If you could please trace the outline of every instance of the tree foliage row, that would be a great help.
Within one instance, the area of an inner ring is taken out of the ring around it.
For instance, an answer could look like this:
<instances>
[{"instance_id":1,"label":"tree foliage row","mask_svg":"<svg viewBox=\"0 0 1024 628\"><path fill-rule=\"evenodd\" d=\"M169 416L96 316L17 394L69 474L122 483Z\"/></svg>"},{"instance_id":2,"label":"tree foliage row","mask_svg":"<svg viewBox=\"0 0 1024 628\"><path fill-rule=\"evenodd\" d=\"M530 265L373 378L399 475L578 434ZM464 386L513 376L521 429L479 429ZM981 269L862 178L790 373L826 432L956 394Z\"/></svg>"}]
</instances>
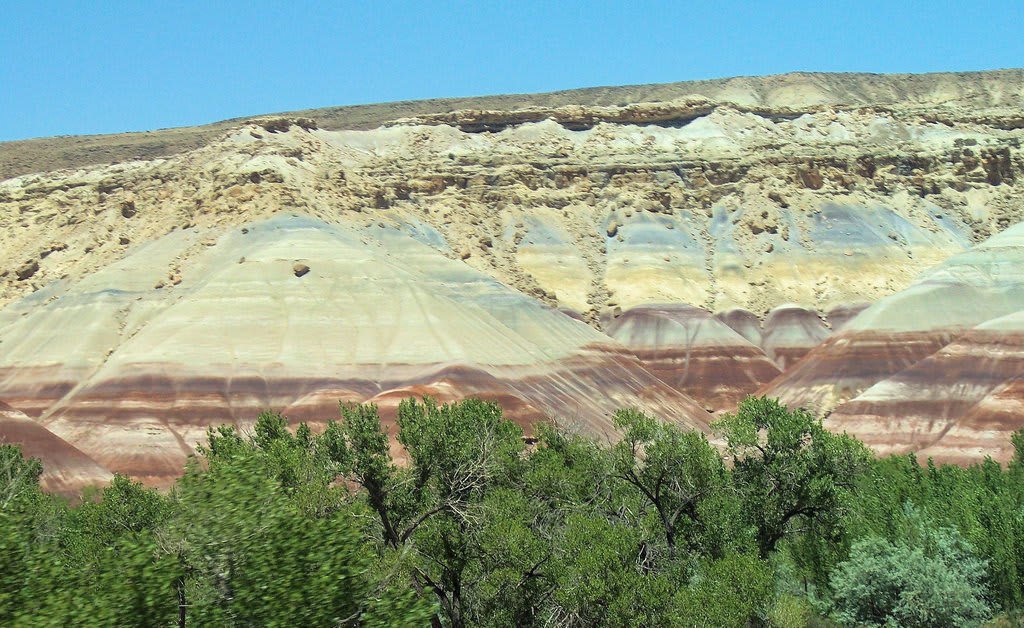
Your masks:
<instances>
[{"instance_id":1,"label":"tree foliage row","mask_svg":"<svg viewBox=\"0 0 1024 628\"><path fill-rule=\"evenodd\" d=\"M23 459L17 446L0 446L0 625L237 626L976 626L1024 605L1024 433L1015 434L1016 458L1006 467L990 461L967 468L921 464L911 456L875 460L853 437L831 433L807 412L789 410L770 398L749 398L715 426L717 442L631 409L616 413L617 440L607 443L541 424L529 440L494 404L471 399L441 406L429 399L403 401L398 410L394 445L372 405L342 405L340 418L318 435L273 413L261 414L250 433L227 427L213 428L173 490L163 495L121 476L72 507L38 489L39 461Z\"/></svg>"}]
</instances>

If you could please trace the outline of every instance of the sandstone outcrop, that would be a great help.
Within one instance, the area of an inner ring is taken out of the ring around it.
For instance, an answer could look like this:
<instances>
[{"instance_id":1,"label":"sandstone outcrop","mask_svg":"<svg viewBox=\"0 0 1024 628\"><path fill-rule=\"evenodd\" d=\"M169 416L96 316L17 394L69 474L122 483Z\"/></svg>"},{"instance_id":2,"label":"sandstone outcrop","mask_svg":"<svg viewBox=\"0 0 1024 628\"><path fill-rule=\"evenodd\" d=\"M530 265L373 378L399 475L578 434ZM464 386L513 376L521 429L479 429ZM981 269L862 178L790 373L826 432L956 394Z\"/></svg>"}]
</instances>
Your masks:
<instances>
[{"instance_id":1,"label":"sandstone outcrop","mask_svg":"<svg viewBox=\"0 0 1024 628\"><path fill-rule=\"evenodd\" d=\"M1000 116L1019 103L1019 84L1006 84L998 95L977 90L994 83L984 74L969 88L972 110L954 99L940 104L867 100L870 90L841 97L837 82L824 93L816 77L778 79L783 88L741 98L738 89L687 95L680 101L623 105L563 105L594 124L581 130L566 129L567 111L543 107L525 117L521 110L487 110L507 120L500 131L467 132L456 121L477 115L470 111L386 120L388 126L360 131L322 123L268 133L258 122L226 124L202 147L166 156L72 170L26 174L0 182L0 222L10 266L37 259L38 271L21 281L11 274L0 279L0 304L6 304L64 276L78 279L122 257L122 240L143 244L176 228L237 226L287 210L336 223L424 224L439 236L436 245L502 282L598 321L606 310L661 302L687 303L716 313L738 306L761 315L786 302L817 311L882 298L907 286L916 274L1020 220L1016 194L1021 184L1020 129ZM684 110L693 116L670 124L660 117ZM787 105L783 93L807 96Z\"/></svg>"}]
</instances>

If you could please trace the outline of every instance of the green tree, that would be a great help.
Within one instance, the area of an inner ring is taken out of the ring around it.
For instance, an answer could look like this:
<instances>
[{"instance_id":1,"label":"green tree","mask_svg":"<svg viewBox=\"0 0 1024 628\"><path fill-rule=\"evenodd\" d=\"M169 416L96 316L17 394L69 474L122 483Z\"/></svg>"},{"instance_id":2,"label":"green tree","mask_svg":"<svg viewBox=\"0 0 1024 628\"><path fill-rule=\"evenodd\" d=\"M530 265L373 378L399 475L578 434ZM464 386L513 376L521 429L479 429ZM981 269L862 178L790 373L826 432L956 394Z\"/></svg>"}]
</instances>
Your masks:
<instances>
[{"instance_id":1,"label":"green tree","mask_svg":"<svg viewBox=\"0 0 1024 628\"><path fill-rule=\"evenodd\" d=\"M576 626L664 626L679 625L673 610L673 593L677 585L669 578L644 568L644 558L638 554L638 548L644 547L644 532L623 522L612 522L596 516L574 515L569 518L560 545L554 571L558 582L552 593L552 605L548 611L550 624Z\"/></svg>"},{"instance_id":2,"label":"green tree","mask_svg":"<svg viewBox=\"0 0 1024 628\"><path fill-rule=\"evenodd\" d=\"M619 410L614 416L614 425L623 432L621 440L612 447L614 476L640 493L642 497L657 513L668 549L668 560L675 560L677 542L681 540L687 550L722 555L722 548L712 540L718 536L724 522L714 520L715 510L723 505L722 499L727 488L727 474L722 458L701 433L694 431L684 431L677 426L659 422L637 410Z\"/></svg>"},{"instance_id":3,"label":"green tree","mask_svg":"<svg viewBox=\"0 0 1024 628\"><path fill-rule=\"evenodd\" d=\"M137 482L124 475L116 474L109 485L100 492L96 501L87 500L69 513L67 533L62 542L74 561L81 563L93 562L95 556L127 536L157 529L173 514L173 502L153 489L147 489Z\"/></svg>"},{"instance_id":4,"label":"green tree","mask_svg":"<svg viewBox=\"0 0 1024 628\"><path fill-rule=\"evenodd\" d=\"M35 458L25 458L19 445L0 443L0 511L7 511L31 506L40 495L39 480L43 470L40 461Z\"/></svg>"},{"instance_id":5,"label":"green tree","mask_svg":"<svg viewBox=\"0 0 1024 628\"><path fill-rule=\"evenodd\" d=\"M80 555L66 555L54 544L37 545L35 560L25 582L25 601L11 625L36 626L174 626L180 614L177 585L181 576L180 567L173 557L163 552L151 531L124 534L112 544L97 550L84 561L79 561Z\"/></svg>"},{"instance_id":6,"label":"green tree","mask_svg":"<svg viewBox=\"0 0 1024 628\"><path fill-rule=\"evenodd\" d=\"M402 524L416 512L413 497L406 488L406 483L399 481L400 470L394 464L387 435L382 429L376 406L371 404L352 405L341 404L341 423L331 421L317 443L317 448L325 453L328 459L335 463L342 474L362 487L367 501L379 520L384 543L394 548L402 546L414 529Z\"/></svg>"},{"instance_id":7,"label":"green tree","mask_svg":"<svg viewBox=\"0 0 1024 628\"><path fill-rule=\"evenodd\" d=\"M677 592L675 599L676 607L682 621L680 625L724 628L731 627L740 628L761 623L768 616L769 608L775 597L772 571L769 565L752 554L742 554L730 552L721 558L704 560L692 585Z\"/></svg>"},{"instance_id":8,"label":"green tree","mask_svg":"<svg viewBox=\"0 0 1024 628\"><path fill-rule=\"evenodd\" d=\"M478 555L480 531L488 525L490 515L485 498L489 492L515 485L513 478L522 472L522 429L502 417L501 409L497 405L470 398L459 403L439 406L429 399L419 402L409 398L399 406L397 439L405 447L410 459L411 489L420 511L413 521L416 551L426 559L416 570L417 577L434 590L451 625L456 628L465 625L470 613L467 574L472 571Z\"/></svg>"},{"instance_id":9,"label":"green tree","mask_svg":"<svg viewBox=\"0 0 1024 628\"><path fill-rule=\"evenodd\" d=\"M1010 463L1011 470L1018 472L1024 471L1024 427L1012 433L1011 438L1011 442L1014 448L1014 454Z\"/></svg>"},{"instance_id":10,"label":"green tree","mask_svg":"<svg viewBox=\"0 0 1024 628\"><path fill-rule=\"evenodd\" d=\"M859 441L845 434L837 435L823 429L821 422L803 410L790 411L775 399L749 397L740 403L737 413L728 415L712 426L726 439L734 464L732 476L744 501L744 512L754 527L760 557L765 560L775 549L779 541L806 522L815 520L819 534L828 535L837 530L844 507L848 504L851 490L871 459L870 453Z\"/></svg>"},{"instance_id":11,"label":"green tree","mask_svg":"<svg viewBox=\"0 0 1024 628\"><path fill-rule=\"evenodd\" d=\"M911 455L876 460L858 483L847 524L851 538L876 537L897 543L907 535L905 508L908 504L927 512L937 525L956 528L959 533L988 564L988 581L993 601L1006 608L1017 608L1024 602L1024 491L1020 490L1022 477L1012 460L1007 469L990 459L968 467L935 464L930 460L923 466Z\"/></svg>"},{"instance_id":12,"label":"green tree","mask_svg":"<svg viewBox=\"0 0 1024 628\"><path fill-rule=\"evenodd\" d=\"M524 468L522 430L504 418L498 405L473 399L440 406L428 398L420 402L410 398L399 405L397 441L404 447L410 465L400 469L392 460L388 438L382 429L375 405L342 406L342 422L329 424L322 439L329 458L337 463L345 476L361 485L367 502L379 522L381 540L393 550L413 549L418 558L412 564L413 583L419 592L433 591L450 626L461 627L474 612L473 604L482 604L470 590L482 573L494 570L480 566L482 530L494 522L488 515L488 493L513 486ZM477 574L472 583L466 579L469 573Z\"/></svg>"},{"instance_id":13,"label":"green tree","mask_svg":"<svg viewBox=\"0 0 1024 628\"><path fill-rule=\"evenodd\" d=\"M617 502L610 478L610 456L596 441L561 431L549 424L535 425L537 443L525 459L522 473L509 474L504 486L490 490L481 506L480 524L474 532L474 550L478 559L470 563L466 580L473 582L470 623L483 626L519 626L544 625L558 608L551 603L555 590L569 582L565 577L567 567L576 557L567 550L565 538L571 518L614 519Z\"/></svg>"},{"instance_id":14,"label":"green tree","mask_svg":"<svg viewBox=\"0 0 1024 628\"><path fill-rule=\"evenodd\" d=\"M179 557L187 572L186 601L190 621L202 625L331 626L342 625L416 625L425 623L433 613L433 606L395 587L390 563L382 561L365 541L362 509L333 484L339 465L330 456L330 439L320 440L301 424L293 436L286 428L287 422L279 415L265 414L260 417L249 439L228 428L211 431L209 446L199 449L205 460L193 462L177 485L177 515L163 541L166 551Z\"/></svg>"},{"instance_id":15,"label":"green tree","mask_svg":"<svg viewBox=\"0 0 1024 628\"><path fill-rule=\"evenodd\" d=\"M20 445L0 444L0 623L10 624L27 602L25 587L27 580L47 559L36 550L35 518L43 496L39 487L39 478L43 469L37 458L24 459Z\"/></svg>"},{"instance_id":16,"label":"green tree","mask_svg":"<svg viewBox=\"0 0 1024 628\"><path fill-rule=\"evenodd\" d=\"M99 501L88 501L69 511L53 499L37 492L31 500L32 507L23 511L18 519L5 521L0 532L2 551L18 548L15 562L3 560L0 600L17 600L17 604L0 611L5 625L158 625L172 623L178 612L176 590L179 574L175 561L161 552L153 531L170 513L168 500L123 476L115 476L111 485L98 494ZM38 465L32 464L32 475L38 477ZM17 592L10 588L17 582Z\"/></svg>"}]
</instances>

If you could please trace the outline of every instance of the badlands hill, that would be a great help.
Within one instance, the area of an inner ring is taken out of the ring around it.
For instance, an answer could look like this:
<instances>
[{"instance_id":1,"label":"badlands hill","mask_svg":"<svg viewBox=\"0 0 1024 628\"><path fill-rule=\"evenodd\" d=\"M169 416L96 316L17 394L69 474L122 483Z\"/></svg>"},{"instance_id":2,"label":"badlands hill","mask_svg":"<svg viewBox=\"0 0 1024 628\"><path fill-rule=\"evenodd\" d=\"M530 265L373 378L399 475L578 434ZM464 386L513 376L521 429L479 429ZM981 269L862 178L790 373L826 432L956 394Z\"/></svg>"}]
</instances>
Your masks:
<instances>
[{"instance_id":1,"label":"badlands hill","mask_svg":"<svg viewBox=\"0 0 1024 628\"><path fill-rule=\"evenodd\" d=\"M265 408L319 424L337 415L337 401L374 401L387 418L402 397L429 393L445 401L471 395L497 400L523 426L549 418L599 436L611 435L610 413L629 405L702 430L746 394L767 393L815 410L885 453L913 451L961 462L1009 455L1009 432L1024 425L1024 226L1024 71L922 75L795 75L325 109L226 121L202 127L110 136L41 139L0 144L0 415L0 438L21 442L43 458L50 488L68 491L123 471L155 485L169 484L210 424L248 424Z\"/></svg>"}]
</instances>

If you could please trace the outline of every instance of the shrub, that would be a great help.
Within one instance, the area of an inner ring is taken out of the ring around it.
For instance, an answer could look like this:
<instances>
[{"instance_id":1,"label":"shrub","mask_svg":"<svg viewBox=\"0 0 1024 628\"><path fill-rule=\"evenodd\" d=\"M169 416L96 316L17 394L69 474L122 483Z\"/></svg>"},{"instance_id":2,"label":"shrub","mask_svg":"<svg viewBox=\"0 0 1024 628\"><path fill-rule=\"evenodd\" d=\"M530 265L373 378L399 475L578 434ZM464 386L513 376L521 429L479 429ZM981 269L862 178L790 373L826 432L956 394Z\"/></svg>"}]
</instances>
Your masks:
<instances>
[{"instance_id":1,"label":"shrub","mask_svg":"<svg viewBox=\"0 0 1024 628\"><path fill-rule=\"evenodd\" d=\"M978 626L992 615L986 583L986 563L975 556L973 549L954 528L935 527L932 521L907 508L912 524L908 535L895 544L877 537L869 537L854 543L848 560L838 566L832 576L834 617L841 625L856 626L957 627Z\"/></svg>"},{"instance_id":2,"label":"shrub","mask_svg":"<svg viewBox=\"0 0 1024 628\"><path fill-rule=\"evenodd\" d=\"M287 132L292 123L290 119L284 118L273 118L259 121L260 126L269 133Z\"/></svg>"},{"instance_id":3,"label":"shrub","mask_svg":"<svg viewBox=\"0 0 1024 628\"><path fill-rule=\"evenodd\" d=\"M281 117L279 118L271 118L259 120L257 123L266 131L272 133L287 132L293 124L307 131L314 130L318 128L317 122L310 118L289 118Z\"/></svg>"}]
</instances>

